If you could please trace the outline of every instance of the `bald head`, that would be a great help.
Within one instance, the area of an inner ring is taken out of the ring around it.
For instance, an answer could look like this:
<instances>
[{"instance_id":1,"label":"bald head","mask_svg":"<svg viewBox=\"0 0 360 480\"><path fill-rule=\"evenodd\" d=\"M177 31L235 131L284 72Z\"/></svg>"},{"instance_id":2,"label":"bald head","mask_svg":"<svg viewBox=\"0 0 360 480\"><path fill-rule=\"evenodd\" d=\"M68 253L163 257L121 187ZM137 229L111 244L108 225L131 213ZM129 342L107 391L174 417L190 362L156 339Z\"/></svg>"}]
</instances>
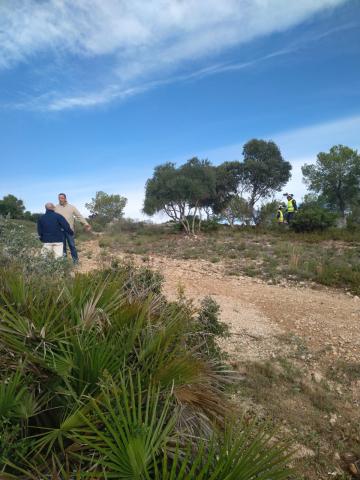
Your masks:
<instances>
[{"instance_id":1,"label":"bald head","mask_svg":"<svg viewBox=\"0 0 360 480\"><path fill-rule=\"evenodd\" d=\"M55 205L53 203L49 202L45 204L45 206L46 210L55 210Z\"/></svg>"}]
</instances>

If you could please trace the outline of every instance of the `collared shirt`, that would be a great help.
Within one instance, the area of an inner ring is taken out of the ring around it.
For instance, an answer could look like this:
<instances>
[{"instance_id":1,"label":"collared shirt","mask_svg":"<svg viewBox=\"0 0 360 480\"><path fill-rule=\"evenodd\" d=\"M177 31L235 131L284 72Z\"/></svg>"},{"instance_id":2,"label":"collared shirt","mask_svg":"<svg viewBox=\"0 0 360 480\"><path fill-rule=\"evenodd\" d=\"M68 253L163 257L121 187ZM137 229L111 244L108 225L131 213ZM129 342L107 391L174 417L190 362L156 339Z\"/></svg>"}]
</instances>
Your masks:
<instances>
[{"instance_id":1,"label":"collared shirt","mask_svg":"<svg viewBox=\"0 0 360 480\"><path fill-rule=\"evenodd\" d=\"M58 213L64 217L68 222L72 230L74 230L74 223L75 219L79 221L84 225L88 225L88 223L81 213L80 213L76 207L68 203L64 204L66 205L59 205L61 204L56 205L55 210L56 213Z\"/></svg>"}]
</instances>

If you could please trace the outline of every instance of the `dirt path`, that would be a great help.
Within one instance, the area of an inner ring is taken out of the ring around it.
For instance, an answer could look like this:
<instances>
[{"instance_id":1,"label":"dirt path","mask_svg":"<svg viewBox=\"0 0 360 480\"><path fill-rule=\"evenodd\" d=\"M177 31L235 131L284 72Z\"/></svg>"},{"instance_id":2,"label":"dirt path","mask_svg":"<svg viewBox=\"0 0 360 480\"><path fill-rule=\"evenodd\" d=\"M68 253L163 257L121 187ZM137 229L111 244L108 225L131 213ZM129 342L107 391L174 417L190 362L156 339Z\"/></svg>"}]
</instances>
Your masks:
<instances>
[{"instance_id":1,"label":"dirt path","mask_svg":"<svg viewBox=\"0 0 360 480\"><path fill-rule=\"evenodd\" d=\"M136 264L148 266L161 272L164 277L164 293L170 299L175 299L180 290L197 305L207 295L212 296L221 307L221 320L229 324L231 336L221 341L221 346L229 354L230 362L241 375L242 382L239 391L233 397L234 402L239 402L239 407L265 419L273 418L297 441L294 445L296 468L309 480L328 479L330 474L335 478L350 478L342 474L349 469L348 464L360 457L360 452L355 447L360 441L358 434L360 396L360 381L355 374L350 385L342 382L341 372L335 377L331 374L342 364L357 373L360 355L360 299L336 290L303 285L270 285L259 279L242 276L226 276L224 265L200 260L180 260L158 256L143 257L131 255ZM110 261L112 257L100 249L97 240L82 244L80 271L86 272L100 267ZM121 259L127 256L119 252L115 257Z\"/></svg>"},{"instance_id":2,"label":"dirt path","mask_svg":"<svg viewBox=\"0 0 360 480\"><path fill-rule=\"evenodd\" d=\"M223 346L233 359L263 359L276 355L284 346L284 342L279 340L282 335L295 335L303 340L314 355L319 351L330 360L335 356L351 361L358 361L360 350L360 299L338 291L321 287L314 289L304 286L289 286L269 285L259 279L242 276L238 277L225 276L222 265L199 260L179 260L151 255L148 259L149 266L161 272L165 277L164 293L171 299L175 298L180 286L184 291L185 295L198 303L205 295L211 295L221 306L221 319L229 325L231 333L230 339L225 341ZM82 244L82 258L81 271L87 271L99 267L100 249L96 240ZM145 264L140 256L132 256L135 262ZM117 258L125 258L120 252ZM86 257L91 251L91 258Z\"/></svg>"}]
</instances>

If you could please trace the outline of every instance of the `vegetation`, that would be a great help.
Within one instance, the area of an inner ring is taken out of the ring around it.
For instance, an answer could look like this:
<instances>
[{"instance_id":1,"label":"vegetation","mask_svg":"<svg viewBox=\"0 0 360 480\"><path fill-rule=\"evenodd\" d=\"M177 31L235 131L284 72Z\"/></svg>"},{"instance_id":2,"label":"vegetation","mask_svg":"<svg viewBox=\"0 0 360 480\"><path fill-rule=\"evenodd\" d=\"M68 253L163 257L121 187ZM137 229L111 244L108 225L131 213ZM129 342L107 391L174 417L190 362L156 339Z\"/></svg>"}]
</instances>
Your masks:
<instances>
[{"instance_id":1,"label":"vegetation","mask_svg":"<svg viewBox=\"0 0 360 480\"><path fill-rule=\"evenodd\" d=\"M224 391L230 377L226 369L188 346L189 336L198 331L197 322L204 328L204 319L193 318L187 308L178 304L168 304L162 299L149 295L144 304L124 287L128 282L127 271L121 269L68 279L66 283L28 280L16 273L1 275L1 348L3 365L0 381L0 465L3 478L89 478L177 479L266 478L288 478L286 448L278 442L274 444L271 435L248 423L240 424L235 428L222 430L230 407Z\"/></svg>"},{"instance_id":2,"label":"vegetation","mask_svg":"<svg viewBox=\"0 0 360 480\"><path fill-rule=\"evenodd\" d=\"M25 210L24 202L20 199L17 199L14 195L10 194L5 196L0 201L0 216L12 218L22 218Z\"/></svg>"},{"instance_id":3,"label":"vegetation","mask_svg":"<svg viewBox=\"0 0 360 480\"><path fill-rule=\"evenodd\" d=\"M221 266L228 275L244 275L261 277L270 283L293 282L314 282L328 286L346 289L357 295L360 295L360 235L358 230L331 228L323 231L317 230L310 232L296 233L291 230L283 229L277 225L267 228L237 226L233 229L223 226L213 229L194 240L190 240L176 233L172 225L151 225L131 223L131 231L125 227L122 231L120 225L109 229L102 237L100 243L108 255L115 255L118 250L131 254L147 255L156 254L182 259L201 259L221 264Z\"/></svg>"},{"instance_id":4,"label":"vegetation","mask_svg":"<svg viewBox=\"0 0 360 480\"><path fill-rule=\"evenodd\" d=\"M117 194L110 195L102 191L97 191L95 197L90 202L85 205L91 214L91 218L93 218L97 224L103 226L108 223L122 219L124 215L124 209L127 203L127 199Z\"/></svg>"},{"instance_id":5,"label":"vegetation","mask_svg":"<svg viewBox=\"0 0 360 480\"><path fill-rule=\"evenodd\" d=\"M10 194L3 197L0 201L0 218L15 219L22 219L27 221L36 222L40 215L39 213L32 213L29 211L25 211L25 206L23 200L19 199L13 195Z\"/></svg>"},{"instance_id":6,"label":"vegetation","mask_svg":"<svg viewBox=\"0 0 360 480\"><path fill-rule=\"evenodd\" d=\"M295 432L297 445L296 450L299 459L297 463L297 478L302 480L317 479L324 479L330 476L343 480L353 478L348 472L350 463L356 460L360 455L358 436L359 411L356 402L356 388L352 387L359 378L359 364L327 357L328 353L325 348L315 351L309 348L302 338L291 335L279 337L279 354L269 360L247 361L240 362L237 366L243 377L239 390L239 402L249 402L253 413L265 412L277 424L283 424L284 428ZM320 363L329 367L322 372L313 368L315 363L317 367Z\"/></svg>"},{"instance_id":7,"label":"vegetation","mask_svg":"<svg viewBox=\"0 0 360 480\"><path fill-rule=\"evenodd\" d=\"M41 253L41 244L38 239L33 223L13 220L3 219L0 218L0 266L9 268L14 265L18 270L27 274L40 275L38 276L49 275L62 276L69 270L70 266L65 259L55 259L49 254L45 254Z\"/></svg>"},{"instance_id":8,"label":"vegetation","mask_svg":"<svg viewBox=\"0 0 360 480\"><path fill-rule=\"evenodd\" d=\"M337 218L336 213L327 210L319 206L315 205L304 205L301 209L295 216L290 226L295 232L307 232L322 231L334 226L336 222Z\"/></svg>"},{"instance_id":9,"label":"vegetation","mask_svg":"<svg viewBox=\"0 0 360 480\"><path fill-rule=\"evenodd\" d=\"M201 209L211 205L211 200L215 193L215 173L213 168L207 160L201 160L193 158L177 169L173 163L168 163L155 168L153 177L147 181L146 188L144 206L144 212L149 215L153 215L159 212L163 212L175 222L181 224L187 234L193 234L201 229Z\"/></svg>"},{"instance_id":10,"label":"vegetation","mask_svg":"<svg viewBox=\"0 0 360 480\"><path fill-rule=\"evenodd\" d=\"M277 145L271 141L267 142L263 140L253 139L246 143L243 150L244 159L243 166L243 191L249 193L249 206L252 212L252 218L256 224L257 220L254 209L256 202L267 198L281 189L288 181L291 175L291 164L283 159L280 151Z\"/></svg>"},{"instance_id":11,"label":"vegetation","mask_svg":"<svg viewBox=\"0 0 360 480\"><path fill-rule=\"evenodd\" d=\"M238 222L248 225L251 223L252 217L253 212L247 201L242 197L238 195L235 195L222 210L222 218L226 219L231 228L234 228L235 223Z\"/></svg>"},{"instance_id":12,"label":"vegetation","mask_svg":"<svg viewBox=\"0 0 360 480\"><path fill-rule=\"evenodd\" d=\"M338 145L331 148L328 153L321 152L318 154L316 164L302 166L302 172L310 190L321 194L324 200L344 217L346 211L359 202L360 168L360 157L357 151L342 145Z\"/></svg>"},{"instance_id":13,"label":"vegetation","mask_svg":"<svg viewBox=\"0 0 360 480\"><path fill-rule=\"evenodd\" d=\"M296 432L296 441L311 448L308 465L303 464L303 477L324 478L333 460L324 450L344 455L357 438L358 415L352 407L352 388L358 381L359 366L354 359L334 361L316 379L312 378L314 363L327 354L326 348L310 353L306 344L299 338L279 338L279 355L263 361L244 360L230 368L217 340L229 334L228 326L219 321L219 305L207 296L197 308L180 292L176 301L168 302L162 294L162 276L147 267L135 268L133 264L118 262L118 251L143 255L157 254L190 260L201 259L212 261L223 274L259 276L271 283L311 282L341 288L360 296L359 159L357 152L342 146L333 147L329 153L320 153L316 164L302 169L312 192L301 205L290 226L274 224L274 216L279 202L271 198L289 179L291 167L273 142L253 140L244 145L244 162L225 162L215 167L209 161L193 158L179 168L170 163L157 167L152 178L147 181L144 211L149 214L164 211L172 221L162 226L123 219L126 198L99 191L89 204L93 223L103 230L99 243L107 268L88 274L73 273L68 262L41 255L32 220L22 201L9 194L0 201L0 354L3 362L0 372L0 477L6 479L70 479L80 478L175 479L263 480L292 478L287 438L288 432ZM347 215L347 228L335 228L338 215ZM246 403L246 416L237 420ZM352 445L357 460L360 451ZM192 236L181 235L180 228ZM221 224L225 219L231 227Z\"/></svg>"},{"instance_id":14,"label":"vegetation","mask_svg":"<svg viewBox=\"0 0 360 480\"><path fill-rule=\"evenodd\" d=\"M282 158L280 151L274 142L268 142L254 139L245 144L243 152L244 162L226 162L214 168L208 160L200 160L194 157L178 168L173 164L169 163L156 167L152 178L147 181L144 205L144 212L150 216L162 211L174 221L181 224L187 234L194 234L201 231L202 214L205 213L208 221L210 216L219 215L228 220L231 225L242 216L244 211L250 212L250 218L256 223L255 203L270 196L280 189L290 178L291 165ZM249 200L244 199L241 193L249 193Z\"/></svg>"},{"instance_id":15,"label":"vegetation","mask_svg":"<svg viewBox=\"0 0 360 480\"><path fill-rule=\"evenodd\" d=\"M275 438L272 430L248 420L238 421L226 390L236 379L232 370L225 365L215 339L226 334L226 327L218 321L219 308L211 298L205 299L197 311L183 297L176 302L167 302L161 293L161 277L148 269L113 263L111 268L90 274L69 276L65 270L62 276L38 271L37 258L31 268L23 269L23 257L15 258L16 245L8 242L6 234L26 236L26 231L14 231L14 222L7 221L1 238L0 265L0 350L2 361L0 376L0 476L4 479L88 478L167 479L284 479L289 477L289 455L287 446Z\"/></svg>"}]
</instances>

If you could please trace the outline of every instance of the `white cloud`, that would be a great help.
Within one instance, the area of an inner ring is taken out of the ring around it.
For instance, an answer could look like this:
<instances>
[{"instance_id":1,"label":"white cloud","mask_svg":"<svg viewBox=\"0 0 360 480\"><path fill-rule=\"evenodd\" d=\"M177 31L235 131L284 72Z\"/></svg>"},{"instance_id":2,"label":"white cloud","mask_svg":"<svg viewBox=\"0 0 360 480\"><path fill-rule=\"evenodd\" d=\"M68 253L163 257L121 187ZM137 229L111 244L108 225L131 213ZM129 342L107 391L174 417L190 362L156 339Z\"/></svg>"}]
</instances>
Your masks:
<instances>
[{"instance_id":1,"label":"white cloud","mask_svg":"<svg viewBox=\"0 0 360 480\"><path fill-rule=\"evenodd\" d=\"M22 62L35 62L38 54L49 54L53 58L60 58L66 69L66 59L70 55L77 59L85 58L89 61L110 58L110 70L102 80L103 86L95 91L66 94L66 90L47 97L41 96L40 100L51 109L56 110L84 106L91 106L108 102L151 87L169 73L178 72L180 66L191 66L191 62L208 59L228 48L250 41L256 37L287 29L303 21L323 9L337 7L347 0L303 0L297 3L286 0L78 0L8 0L0 3L0 68L10 68Z\"/></svg>"}]
</instances>

